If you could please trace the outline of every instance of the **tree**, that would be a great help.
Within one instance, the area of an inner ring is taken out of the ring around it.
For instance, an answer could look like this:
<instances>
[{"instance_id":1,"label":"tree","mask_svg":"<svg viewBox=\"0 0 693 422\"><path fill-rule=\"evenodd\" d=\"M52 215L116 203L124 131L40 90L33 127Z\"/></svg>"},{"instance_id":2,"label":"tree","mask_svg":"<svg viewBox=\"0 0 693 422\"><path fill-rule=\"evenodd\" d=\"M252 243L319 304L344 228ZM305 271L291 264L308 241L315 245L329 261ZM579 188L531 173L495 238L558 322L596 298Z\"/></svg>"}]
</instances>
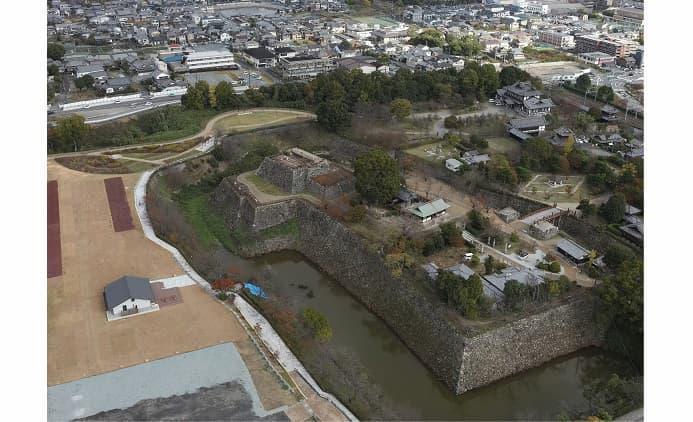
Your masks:
<instances>
[{"instance_id":1,"label":"tree","mask_svg":"<svg viewBox=\"0 0 693 422\"><path fill-rule=\"evenodd\" d=\"M326 342L330 340L332 336L332 330L326 317L318 311L312 308L307 308L302 311L302 315L304 323L310 330L314 338L321 342Z\"/></svg>"},{"instance_id":2,"label":"tree","mask_svg":"<svg viewBox=\"0 0 693 422\"><path fill-rule=\"evenodd\" d=\"M597 94L598 98L606 102L612 102L614 98L614 92L612 88L604 85L599 87Z\"/></svg>"},{"instance_id":3,"label":"tree","mask_svg":"<svg viewBox=\"0 0 693 422\"><path fill-rule=\"evenodd\" d=\"M489 164L489 175L491 179L507 185L514 186L518 183L518 178L517 174L504 155L494 155Z\"/></svg>"},{"instance_id":4,"label":"tree","mask_svg":"<svg viewBox=\"0 0 693 422\"><path fill-rule=\"evenodd\" d=\"M598 318L608 327L606 347L611 350L629 358L637 364L642 366L643 324L643 263L641 259L622 262L618 270L614 275L606 277L597 287L597 291L599 299Z\"/></svg>"},{"instance_id":5,"label":"tree","mask_svg":"<svg viewBox=\"0 0 693 422\"><path fill-rule=\"evenodd\" d=\"M204 100L203 93L194 86L189 86L186 93L181 98L181 102L184 108L192 110L202 110L204 107Z\"/></svg>"},{"instance_id":6,"label":"tree","mask_svg":"<svg viewBox=\"0 0 693 422\"><path fill-rule=\"evenodd\" d=\"M513 84L519 81L526 81L530 80L531 76L526 72L514 66L503 67L499 75L500 86L505 86Z\"/></svg>"},{"instance_id":7,"label":"tree","mask_svg":"<svg viewBox=\"0 0 693 422\"><path fill-rule=\"evenodd\" d=\"M492 64L487 63L487 64L482 65L478 73L479 77L479 84L485 95L489 98L495 96L497 90L500 86L499 76L495 68Z\"/></svg>"},{"instance_id":8,"label":"tree","mask_svg":"<svg viewBox=\"0 0 693 422\"><path fill-rule=\"evenodd\" d=\"M478 55L481 51L481 46L478 40L474 36L466 35L460 38L453 38L449 40L449 48L450 54L455 55L460 55L469 57L473 57Z\"/></svg>"},{"instance_id":9,"label":"tree","mask_svg":"<svg viewBox=\"0 0 693 422\"><path fill-rule=\"evenodd\" d=\"M623 218L625 214L626 202L625 197L622 193L618 192L609 198L607 202L601 206L600 211L601 215L610 223L617 223L624 219Z\"/></svg>"},{"instance_id":10,"label":"tree","mask_svg":"<svg viewBox=\"0 0 693 422\"><path fill-rule=\"evenodd\" d=\"M347 124L350 120L349 112L346 104L342 98L336 98L320 102L316 110L317 120L319 124L328 130L333 132Z\"/></svg>"},{"instance_id":11,"label":"tree","mask_svg":"<svg viewBox=\"0 0 693 422\"><path fill-rule=\"evenodd\" d=\"M594 214L595 212L595 206L590 203L589 199L581 199L579 204L577 208L581 211L583 216L589 216Z\"/></svg>"},{"instance_id":12,"label":"tree","mask_svg":"<svg viewBox=\"0 0 693 422\"><path fill-rule=\"evenodd\" d=\"M476 71L472 69L465 67L460 75L460 90L463 95L465 94L476 95L478 89L479 83L479 77Z\"/></svg>"},{"instance_id":13,"label":"tree","mask_svg":"<svg viewBox=\"0 0 693 422\"><path fill-rule=\"evenodd\" d=\"M390 157L386 152L381 149L373 149L358 157L355 161L354 166L355 186L357 191L367 202L381 205L389 201L396 195L400 188L400 174L397 161Z\"/></svg>"},{"instance_id":14,"label":"tree","mask_svg":"<svg viewBox=\"0 0 693 422\"><path fill-rule=\"evenodd\" d=\"M210 108L211 104L211 94L209 85L206 81L202 80L195 83L195 87L198 92L200 92L203 106L203 108Z\"/></svg>"},{"instance_id":15,"label":"tree","mask_svg":"<svg viewBox=\"0 0 693 422\"><path fill-rule=\"evenodd\" d=\"M584 92L588 90L591 86L591 80L588 74L583 74L577 78L575 83L577 89Z\"/></svg>"},{"instance_id":16,"label":"tree","mask_svg":"<svg viewBox=\"0 0 693 422\"><path fill-rule=\"evenodd\" d=\"M79 78L76 78L74 82L75 82L75 86L80 90L85 88L88 89L93 87L94 83L94 78L90 75L87 74Z\"/></svg>"},{"instance_id":17,"label":"tree","mask_svg":"<svg viewBox=\"0 0 693 422\"><path fill-rule=\"evenodd\" d=\"M48 64L47 71L49 76L58 76L60 72L59 71L59 67L55 64L50 64L49 66Z\"/></svg>"},{"instance_id":18,"label":"tree","mask_svg":"<svg viewBox=\"0 0 693 422\"><path fill-rule=\"evenodd\" d=\"M626 247L615 244L607 249L604 258L604 262L610 267L616 269L624 262L633 260L635 257L633 253Z\"/></svg>"},{"instance_id":19,"label":"tree","mask_svg":"<svg viewBox=\"0 0 693 422\"><path fill-rule=\"evenodd\" d=\"M220 81L215 88L216 106L217 109L222 110L234 108L238 108L241 104L241 101L239 97L235 92L231 84L225 81Z\"/></svg>"},{"instance_id":20,"label":"tree","mask_svg":"<svg viewBox=\"0 0 693 422\"><path fill-rule=\"evenodd\" d=\"M440 225L441 234L446 245L459 245L460 241L462 238L462 232L457 225L453 222L448 222Z\"/></svg>"},{"instance_id":21,"label":"tree","mask_svg":"<svg viewBox=\"0 0 693 422\"><path fill-rule=\"evenodd\" d=\"M397 98L390 103L390 111L397 119L402 120L410 115L412 110L412 105L410 101L406 99L401 98Z\"/></svg>"},{"instance_id":22,"label":"tree","mask_svg":"<svg viewBox=\"0 0 693 422\"><path fill-rule=\"evenodd\" d=\"M89 131L88 125L86 125L84 117L80 115L75 114L57 121L56 131L57 139L65 149L70 148L74 145L74 152L78 151L80 146L85 138Z\"/></svg>"},{"instance_id":23,"label":"tree","mask_svg":"<svg viewBox=\"0 0 693 422\"><path fill-rule=\"evenodd\" d=\"M53 60L61 60L65 54L65 50L63 45L58 43L48 43L47 50L47 57Z\"/></svg>"},{"instance_id":24,"label":"tree","mask_svg":"<svg viewBox=\"0 0 693 422\"><path fill-rule=\"evenodd\" d=\"M445 39L442 33L435 29L426 29L414 37L409 40L409 44L414 45L425 45L429 47L442 47L445 43Z\"/></svg>"},{"instance_id":25,"label":"tree","mask_svg":"<svg viewBox=\"0 0 693 422\"><path fill-rule=\"evenodd\" d=\"M575 117L575 124L578 129L582 131L586 131L590 125L594 123L594 118L590 114L583 112L578 112Z\"/></svg>"}]
</instances>

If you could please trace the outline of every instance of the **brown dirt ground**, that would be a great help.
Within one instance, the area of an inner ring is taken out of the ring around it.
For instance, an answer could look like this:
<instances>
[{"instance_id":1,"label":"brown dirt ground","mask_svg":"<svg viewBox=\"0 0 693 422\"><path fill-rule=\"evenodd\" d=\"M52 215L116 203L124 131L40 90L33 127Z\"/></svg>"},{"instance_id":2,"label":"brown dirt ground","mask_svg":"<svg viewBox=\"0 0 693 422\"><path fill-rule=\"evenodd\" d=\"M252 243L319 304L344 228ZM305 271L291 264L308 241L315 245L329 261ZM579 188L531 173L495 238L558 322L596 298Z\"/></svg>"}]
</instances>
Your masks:
<instances>
[{"instance_id":1,"label":"brown dirt ground","mask_svg":"<svg viewBox=\"0 0 693 422\"><path fill-rule=\"evenodd\" d=\"M240 324L227 309L197 286L179 288L184 301L176 306L164 307L158 311L112 322L106 322L102 293L106 284L125 274L130 274L154 279L183 274L178 265L168 253L145 237L138 218L134 218L135 230L116 233L111 227L110 216L103 179L110 176L81 173L66 168L50 160L48 164L48 180L58 180L60 188L60 217L62 244L63 274L47 280L48 324L47 376L49 386L141 363L230 341L234 342L247 364L266 410L297 402L265 367L266 363L255 360L257 352ZM139 174L123 175L128 202L134 215L135 211L132 192Z\"/></svg>"}]
</instances>

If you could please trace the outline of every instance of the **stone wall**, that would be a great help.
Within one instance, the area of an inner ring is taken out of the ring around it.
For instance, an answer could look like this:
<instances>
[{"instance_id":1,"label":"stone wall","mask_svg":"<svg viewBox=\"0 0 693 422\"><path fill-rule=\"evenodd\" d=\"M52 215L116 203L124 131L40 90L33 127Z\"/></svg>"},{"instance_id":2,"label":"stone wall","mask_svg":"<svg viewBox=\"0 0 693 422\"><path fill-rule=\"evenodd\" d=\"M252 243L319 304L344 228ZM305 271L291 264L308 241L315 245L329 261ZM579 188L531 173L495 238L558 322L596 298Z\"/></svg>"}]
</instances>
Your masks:
<instances>
[{"instance_id":1,"label":"stone wall","mask_svg":"<svg viewBox=\"0 0 693 422\"><path fill-rule=\"evenodd\" d=\"M540 202L525 198L520 197L511 193L505 192L498 192L487 189L479 189L476 195L479 199L483 201L485 207L490 208L494 208L499 210L507 207L511 207L519 212L521 217L526 215L547 207L547 205Z\"/></svg>"},{"instance_id":2,"label":"stone wall","mask_svg":"<svg viewBox=\"0 0 693 422\"><path fill-rule=\"evenodd\" d=\"M297 169L293 169L279 163L270 157L266 157L261 164L255 173L259 176L279 187L286 192L295 193L302 191L303 186L299 186L299 182L301 178L296 172Z\"/></svg>"},{"instance_id":3,"label":"stone wall","mask_svg":"<svg viewBox=\"0 0 693 422\"><path fill-rule=\"evenodd\" d=\"M228 225L233 228L244 226L254 231L258 231L284 223L295 215L295 201L283 201L266 204L259 204L249 192L248 187L240 183L236 182L234 177L227 177L219 186L212 195L212 201L215 207L224 210L224 216Z\"/></svg>"},{"instance_id":4,"label":"stone wall","mask_svg":"<svg viewBox=\"0 0 693 422\"><path fill-rule=\"evenodd\" d=\"M465 329L463 325L453 321L459 317L433 297L420 290L416 280L405 277L398 279L392 277L377 251L372 251L364 241L345 226L303 200L295 199L268 205L254 205L254 214L247 210L255 200L245 198L247 191L240 190L227 178L215 192L212 200L225 211L227 222L233 227L250 221L258 228L267 228L295 217L299 225L299 237L257 242L241 250L247 257L288 248L298 251L335 279L369 309L386 323L436 376L458 394L546 362L552 359L588 346L600 344L601 334L592 323L592 305L588 302L567 304L527 317L480 334Z\"/></svg>"},{"instance_id":5,"label":"stone wall","mask_svg":"<svg viewBox=\"0 0 693 422\"><path fill-rule=\"evenodd\" d=\"M550 360L586 347L600 345L603 337L603 330L593 322L594 302L588 299L584 299L559 306L544 312L524 318L471 338L466 339L463 351L463 360L456 390L459 393L473 389L530 368L538 366Z\"/></svg>"}]
</instances>

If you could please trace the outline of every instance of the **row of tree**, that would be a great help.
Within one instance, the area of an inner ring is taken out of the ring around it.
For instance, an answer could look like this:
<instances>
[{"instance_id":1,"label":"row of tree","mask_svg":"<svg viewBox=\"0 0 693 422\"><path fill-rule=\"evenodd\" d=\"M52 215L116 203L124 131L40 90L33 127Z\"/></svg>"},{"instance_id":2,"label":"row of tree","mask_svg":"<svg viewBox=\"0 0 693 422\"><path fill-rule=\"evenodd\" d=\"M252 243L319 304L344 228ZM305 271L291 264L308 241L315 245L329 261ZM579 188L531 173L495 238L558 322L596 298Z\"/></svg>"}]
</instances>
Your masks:
<instances>
[{"instance_id":1,"label":"row of tree","mask_svg":"<svg viewBox=\"0 0 693 422\"><path fill-rule=\"evenodd\" d=\"M412 71L405 69L398 70L396 74L390 77L377 72L365 74L358 70L349 71L341 68L329 73L322 74L306 85L304 99L307 105L315 105L319 123L328 130L334 131L349 124L351 115L359 104L388 104L397 99L406 99L412 103L429 101L472 104L477 100L482 101L494 95L498 88L519 81L530 81L539 85L528 73L514 67L505 67L498 73L493 65L489 64L480 65L476 62L470 60L460 72L453 68L436 71Z\"/></svg>"}]
</instances>

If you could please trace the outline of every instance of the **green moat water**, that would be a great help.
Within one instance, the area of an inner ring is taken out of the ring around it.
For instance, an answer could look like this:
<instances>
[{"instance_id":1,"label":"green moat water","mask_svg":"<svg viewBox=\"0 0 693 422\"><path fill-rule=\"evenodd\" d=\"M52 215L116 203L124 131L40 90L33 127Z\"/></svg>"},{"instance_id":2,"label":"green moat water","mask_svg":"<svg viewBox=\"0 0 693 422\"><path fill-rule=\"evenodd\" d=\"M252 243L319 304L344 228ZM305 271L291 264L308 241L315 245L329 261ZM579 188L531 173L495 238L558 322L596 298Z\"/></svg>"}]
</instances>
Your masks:
<instances>
[{"instance_id":1,"label":"green moat water","mask_svg":"<svg viewBox=\"0 0 693 422\"><path fill-rule=\"evenodd\" d=\"M449 391L415 356L384 322L371 313L332 278L323 273L300 254L286 251L250 260L233 257L231 264L239 266L244 276L258 276L269 294L281 296L292 309L299 310L306 307L315 308L328 317L333 333L332 342L356 355L367 369L370 377L390 399L396 407L415 418L428 419L504 420L513 419L554 420L562 411L580 412L587 409L587 402L583 396L583 390L590 382L613 373L629 374L628 366L597 348L586 349L555 360L541 366L458 396Z\"/></svg>"}]
</instances>

